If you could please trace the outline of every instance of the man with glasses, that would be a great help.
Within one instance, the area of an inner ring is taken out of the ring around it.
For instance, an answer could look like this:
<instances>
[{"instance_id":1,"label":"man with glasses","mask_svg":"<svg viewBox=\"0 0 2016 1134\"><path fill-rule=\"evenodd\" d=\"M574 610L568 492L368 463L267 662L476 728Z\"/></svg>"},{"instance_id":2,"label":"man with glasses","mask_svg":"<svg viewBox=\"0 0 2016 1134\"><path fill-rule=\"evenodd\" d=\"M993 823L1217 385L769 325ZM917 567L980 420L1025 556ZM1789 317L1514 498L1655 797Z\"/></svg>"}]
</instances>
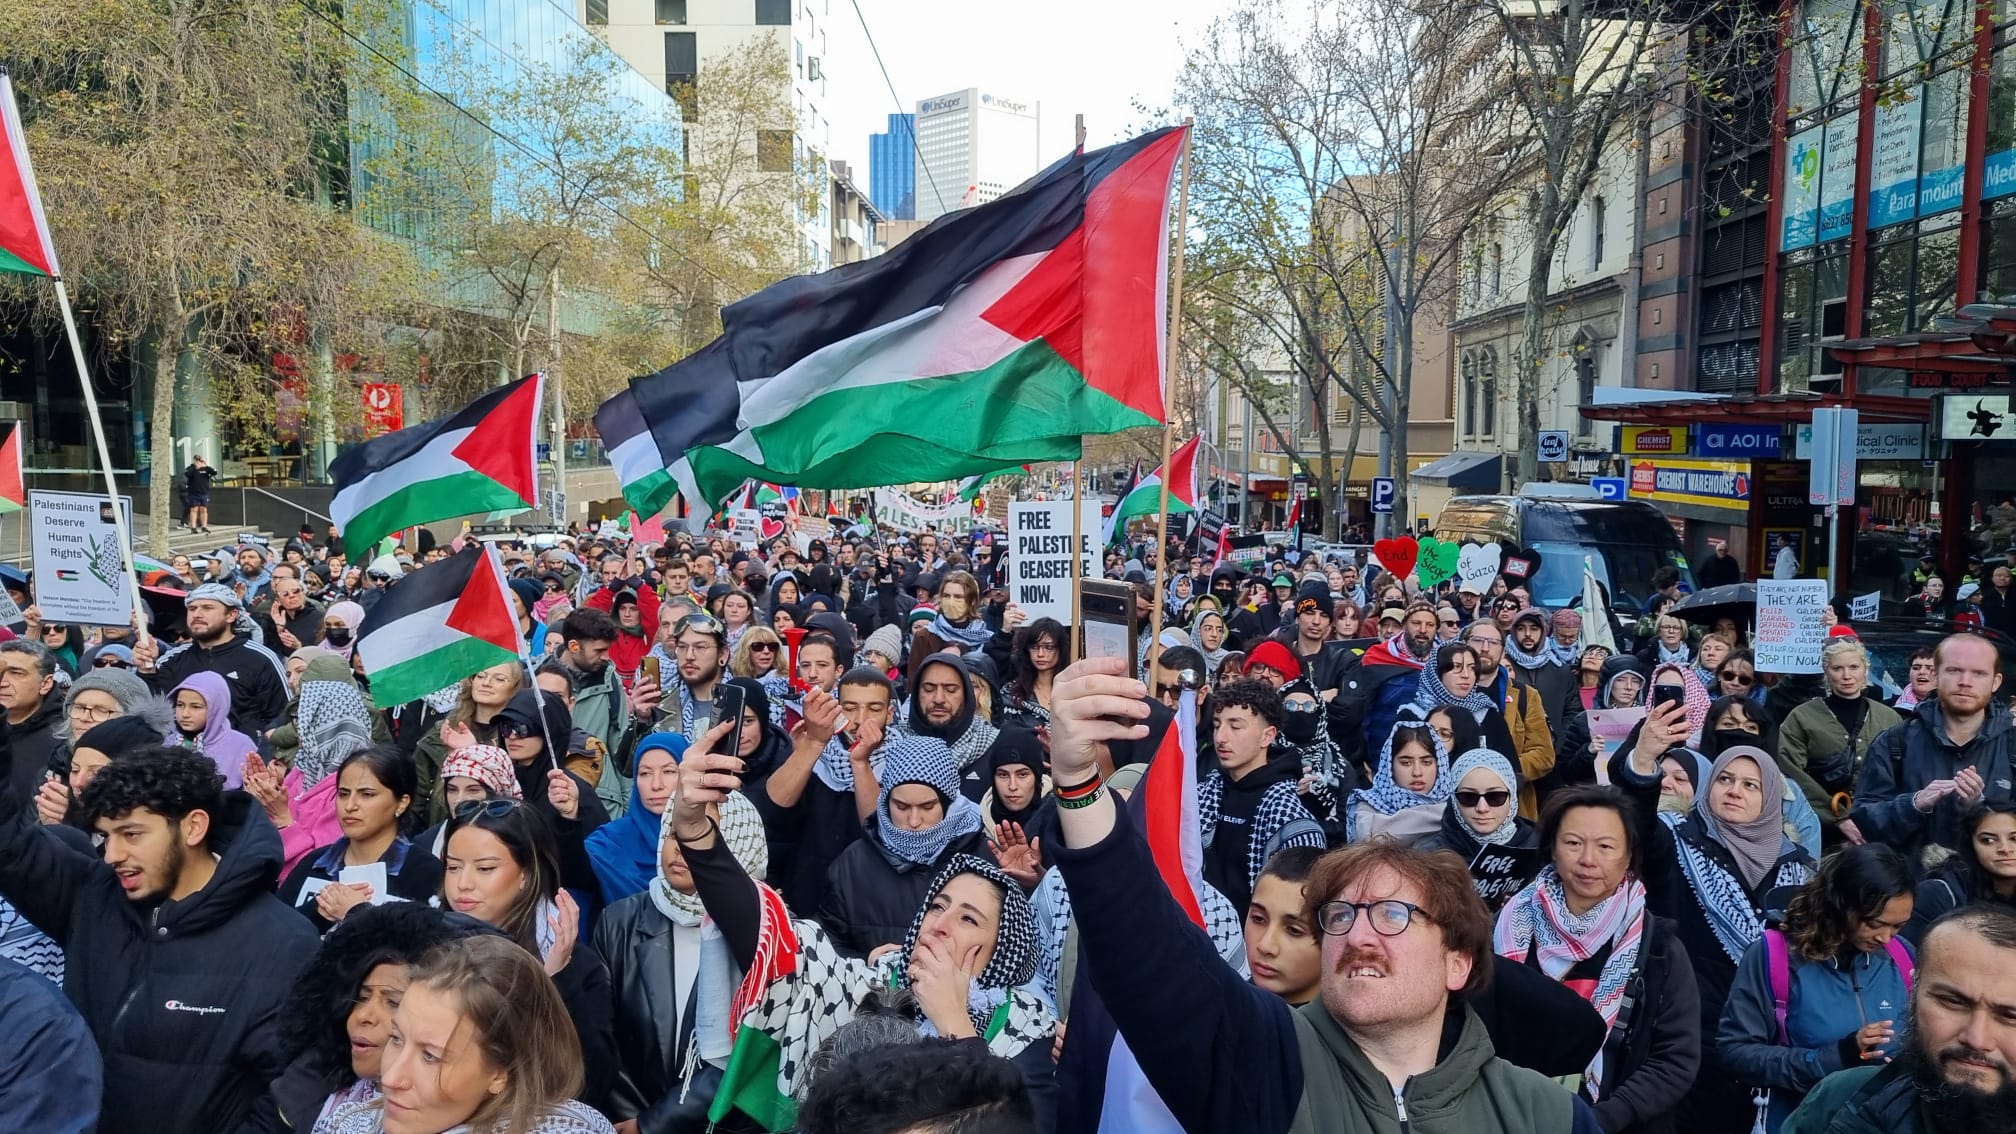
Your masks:
<instances>
[{"instance_id":1,"label":"man with glasses","mask_svg":"<svg viewBox=\"0 0 2016 1134\"><path fill-rule=\"evenodd\" d=\"M61 721L62 698L56 689L56 656L36 640L19 639L0 643L0 707L5 710L9 739L14 752L13 780L8 789L18 801L31 802L42 778L49 772L50 759L59 742L53 731Z\"/></svg>"},{"instance_id":2,"label":"man with glasses","mask_svg":"<svg viewBox=\"0 0 2016 1134\"><path fill-rule=\"evenodd\" d=\"M1124 661L1101 657L1076 663L1059 676L1051 738L1051 768L1060 793L1058 846L1045 845L1072 897L1083 971L1164 1104L1184 1129L1276 1134L1406 1129L1583 1134L1597 1130L1592 1114L1559 1084L1498 1058L1484 1022L1466 1001L1485 991L1493 971L1490 919L1461 860L1383 840L1350 846L1319 859L1303 886L1312 921L1322 935L1322 979L1319 999L1297 1010L1247 982L1218 959L1217 949L1158 880L1157 866L1133 816L1117 808L1096 773L1108 744L1144 740L1150 712L1139 683L1122 676Z\"/></svg>"},{"instance_id":3,"label":"man with glasses","mask_svg":"<svg viewBox=\"0 0 2016 1134\"><path fill-rule=\"evenodd\" d=\"M293 577L279 577L276 567L276 577L270 585L270 601L256 617L266 641L278 651L291 651L321 642L323 611L321 606L308 597L304 584Z\"/></svg>"},{"instance_id":4,"label":"man with glasses","mask_svg":"<svg viewBox=\"0 0 2016 1134\"><path fill-rule=\"evenodd\" d=\"M1532 785L1555 767L1555 746L1542 694L1514 672L1505 660L1505 640L1495 622L1474 622L1461 633L1460 640L1472 646L1477 655L1477 688L1496 699L1513 740L1515 752L1505 754L1517 761L1520 779L1519 815L1531 819L1538 819L1538 799Z\"/></svg>"}]
</instances>

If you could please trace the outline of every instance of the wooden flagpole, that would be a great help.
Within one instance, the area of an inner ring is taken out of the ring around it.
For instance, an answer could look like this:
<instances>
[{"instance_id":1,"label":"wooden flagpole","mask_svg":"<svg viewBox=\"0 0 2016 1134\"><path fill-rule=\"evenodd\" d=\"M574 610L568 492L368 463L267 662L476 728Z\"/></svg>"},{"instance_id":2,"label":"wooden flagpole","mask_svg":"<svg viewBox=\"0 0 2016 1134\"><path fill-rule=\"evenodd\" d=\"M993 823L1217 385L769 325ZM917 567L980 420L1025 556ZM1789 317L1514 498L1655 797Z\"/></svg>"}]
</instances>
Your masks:
<instances>
[{"instance_id":1,"label":"wooden flagpole","mask_svg":"<svg viewBox=\"0 0 2016 1134\"><path fill-rule=\"evenodd\" d=\"M1173 427L1172 409L1180 336L1187 228L1187 203L1191 161L1190 154L1193 118L1185 117L1177 211L1176 247L1172 266L1168 340L1164 363L1164 422L1161 441L1161 480L1156 535L1158 542L1152 592L1153 601L1151 640L1159 638L1164 616L1164 582L1167 564L1170 491L1170 467Z\"/></svg>"}]
</instances>

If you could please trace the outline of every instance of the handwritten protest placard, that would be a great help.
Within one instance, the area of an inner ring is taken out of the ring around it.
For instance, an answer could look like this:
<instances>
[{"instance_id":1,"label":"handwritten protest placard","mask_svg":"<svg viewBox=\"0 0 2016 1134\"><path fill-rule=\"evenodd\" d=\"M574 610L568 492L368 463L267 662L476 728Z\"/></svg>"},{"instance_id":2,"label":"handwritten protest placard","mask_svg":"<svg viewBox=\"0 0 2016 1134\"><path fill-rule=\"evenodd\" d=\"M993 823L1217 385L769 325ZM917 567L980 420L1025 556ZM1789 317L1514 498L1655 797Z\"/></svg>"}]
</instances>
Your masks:
<instances>
[{"instance_id":1,"label":"handwritten protest placard","mask_svg":"<svg viewBox=\"0 0 2016 1134\"><path fill-rule=\"evenodd\" d=\"M1812 674L1821 672L1820 651L1827 635L1822 615L1828 601L1828 583L1824 580L1797 579L1793 580L1760 580L1756 583L1757 613L1753 642L1756 670L1788 674Z\"/></svg>"}]
</instances>

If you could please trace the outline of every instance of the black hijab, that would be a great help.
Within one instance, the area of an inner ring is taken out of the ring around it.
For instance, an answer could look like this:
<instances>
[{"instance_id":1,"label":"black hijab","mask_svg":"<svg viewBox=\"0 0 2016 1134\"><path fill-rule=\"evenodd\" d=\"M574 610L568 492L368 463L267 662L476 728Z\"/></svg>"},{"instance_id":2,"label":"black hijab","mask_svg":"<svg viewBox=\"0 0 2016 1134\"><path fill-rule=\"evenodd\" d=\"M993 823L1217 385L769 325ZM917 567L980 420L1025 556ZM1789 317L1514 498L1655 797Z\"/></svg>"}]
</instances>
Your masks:
<instances>
[{"instance_id":1,"label":"black hijab","mask_svg":"<svg viewBox=\"0 0 2016 1134\"><path fill-rule=\"evenodd\" d=\"M743 691L746 707L756 715L763 736L748 759L748 769L742 778L746 784L765 778L783 764L790 754L792 745L789 736L772 719L769 692L757 678L732 677L725 682Z\"/></svg>"},{"instance_id":2,"label":"black hijab","mask_svg":"<svg viewBox=\"0 0 2016 1134\"><path fill-rule=\"evenodd\" d=\"M985 754L989 789L993 789L994 773L1003 767L1021 765L1030 769L1035 779L1037 790L1028 807L1012 810L1006 806L997 790L991 790L988 818L991 823L1013 822L1023 827L1025 831L1050 802L1044 783L1044 752L1035 732L1026 728L1010 727L1001 730Z\"/></svg>"}]
</instances>

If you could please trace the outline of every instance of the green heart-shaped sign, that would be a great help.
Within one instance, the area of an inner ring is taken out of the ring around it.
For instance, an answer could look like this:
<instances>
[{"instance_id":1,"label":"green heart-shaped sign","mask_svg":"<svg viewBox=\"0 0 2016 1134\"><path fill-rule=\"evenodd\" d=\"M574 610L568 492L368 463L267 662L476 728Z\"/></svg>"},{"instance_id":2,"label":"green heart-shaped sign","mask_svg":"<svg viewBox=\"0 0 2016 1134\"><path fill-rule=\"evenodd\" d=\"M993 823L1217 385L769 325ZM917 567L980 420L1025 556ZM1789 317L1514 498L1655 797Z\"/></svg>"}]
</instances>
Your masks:
<instances>
[{"instance_id":1,"label":"green heart-shaped sign","mask_svg":"<svg viewBox=\"0 0 2016 1134\"><path fill-rule=\"evenodd\" d=\"M1419 541L1419 553L1417 561L1417 578L1422 587L1431 588L1453 577L1457 570L1460 552L1459 544L1441 542L1432 536L1422 536Z\"/></svg>"}]
</instances>

